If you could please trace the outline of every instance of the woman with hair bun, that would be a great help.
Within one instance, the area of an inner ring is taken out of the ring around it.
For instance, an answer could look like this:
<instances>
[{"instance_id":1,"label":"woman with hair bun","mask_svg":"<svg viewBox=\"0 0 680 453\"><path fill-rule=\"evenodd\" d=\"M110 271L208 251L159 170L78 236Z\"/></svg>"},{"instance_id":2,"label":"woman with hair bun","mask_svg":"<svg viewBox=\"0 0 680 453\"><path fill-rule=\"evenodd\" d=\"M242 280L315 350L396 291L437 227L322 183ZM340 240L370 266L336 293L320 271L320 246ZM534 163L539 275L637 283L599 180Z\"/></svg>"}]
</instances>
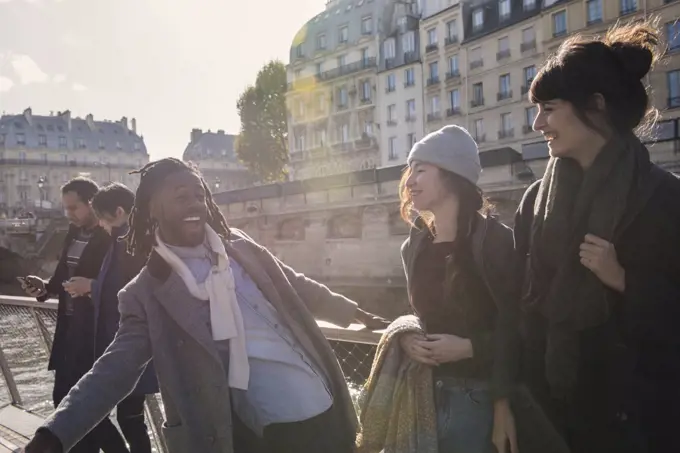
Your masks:
<instances>
[{"instance_id":1,"label":"woman with hair bun","mask_svg":"<svg viewBox=\"0 0 680 453\"><path fill-rule=\"evenodd\" d=\"M521 324L524 379L563 434L574 453L599 452L680 452L680 435L676 434L680 413L680 199L680 180L652 163L648 151L634 132L652 126L658 112L649 106L649 97L643 80L658 57L659 34L653 23L642 22L613 26L603 39L570 38L551 56L531 84L529 100L539 107L533 128L545 135L551 156L543 178L527 189L517 213L515 235L517 253L525 260Z\"/></svg>"}]
</instances>

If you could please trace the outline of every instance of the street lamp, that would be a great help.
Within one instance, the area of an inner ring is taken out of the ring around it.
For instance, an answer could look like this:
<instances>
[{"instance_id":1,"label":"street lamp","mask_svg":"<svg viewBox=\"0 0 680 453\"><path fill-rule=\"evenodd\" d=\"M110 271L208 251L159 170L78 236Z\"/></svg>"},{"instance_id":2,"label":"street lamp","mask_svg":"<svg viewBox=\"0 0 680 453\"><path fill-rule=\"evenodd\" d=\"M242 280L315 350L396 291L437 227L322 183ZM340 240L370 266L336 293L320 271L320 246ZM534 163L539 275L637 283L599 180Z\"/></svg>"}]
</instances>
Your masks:
<instances>
[{"instance_id":1,"label":"street lamp","mask_svg":"<svg viewBox=\"0 0 680 453\"><path fill-rule=\"evenodd\" d=\"M47 178L45 176L41 176L40 178L39 176L37 183L39 191L40 199L40 209L42 210L43 206L44 194L44 189L47 182Z\"/></svg>"},{"instance_id":2,"label":"street lamp","mask_svg":"<svg viewBox=\"0 0 680 453\"><path fill-rule=\"evenodd\" d=\"M217 192L219 190L221 182L220 178L216 176L215 178L214 187L215 191Z\"/></svg>"}]
</instances>

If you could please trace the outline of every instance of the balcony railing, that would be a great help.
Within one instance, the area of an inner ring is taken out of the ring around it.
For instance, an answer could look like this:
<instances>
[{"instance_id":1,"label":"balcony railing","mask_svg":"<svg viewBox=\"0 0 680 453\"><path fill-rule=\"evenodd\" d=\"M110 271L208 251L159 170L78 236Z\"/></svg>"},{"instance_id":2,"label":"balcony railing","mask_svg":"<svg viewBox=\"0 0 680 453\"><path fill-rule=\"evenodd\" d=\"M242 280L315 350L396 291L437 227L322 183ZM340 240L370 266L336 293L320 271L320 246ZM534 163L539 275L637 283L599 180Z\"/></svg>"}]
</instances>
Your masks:
<instances>
[{"instance_id":1,"label":"balcony railing","mask_svg":"<svg viewBox=\"0 0 680 453\"><path fill-rule=\"evenodd\" d=\"M436 51L438 48L438 44L436 43L431 43L433 44L428 44L425 49L426 53L430 53Z\"/></svg>"},{"instance_id":2,"label":"balcony railing","mask_svg":"<svg viewBox=\"0 0 680 453\"><path fill-rule=\"evenodd\" d=\"M484 63L483 64L483 59L478 59L480 60L471 61L470 64L470 69L474 70L475 69L483 67Z\"/></svg>"},{"instance_id":3,"label":"balcony railing","mask_svg":"<svg viewBox=\"0 0 680 453\"><path fill-rule=\"evenodd\" d=\"M520 51L523 53L532 50L536 49L536 41L534 38L534 40L526 42L522 42L520 45Z\"/></svg>"},{"instance_id":4,"label":"balcony railing","mask_svg":"<svg viewBox=\"0 0 680 453\"><path fill-rule=\"evenodd\" d=\"M510 57L511 53L510 49L506 49L498 52L497 53L497 61L499 61Z\"/></svg>"},{"instance_id":5,"label":"balcony railing","mask_svg":"<svg viewBox=\"0 0 680 453\"><path fill-rule=\"evenodd\" d=\"M440 81L439 77L429 77L427 81L427 85L428 87L431 86L438 84Z\"/></svg>"},{"instance_id":6,"label":"balcony railing","mask_svg":"<svg viewBox=\"0 0 680 453\"><path fill-rule=\"evenodd\" d=\"M486 136L485 134L481 134L479 135L475 135L475 141L478 143L482 143L486 141Z\"/></svg>"},{"instance_id":7,"label":"balcony railing","mask_svg":"<svg viewBox=\"0 0 680 453\"><path fill-rule=\"evenodd\" d=\"M460 79L460 72L458 71L450 71L446 73L446 80L448 81L456 79Z\"/></svg>"},{"instance_id":8,"label":"balcony railing","mask_svg":"<svg viewBox=\"0 0 680 453\"><path fill-rule=\"evenodd\" d=\"M556 38L564 36L567 34L567 30L565 29L559 29L561 30L557 30L553 31L553 37Z\"/></svg>"},{"instance_id":9,"label":"balcony railing","mask_svg":"<svg viewBox=\"0 0 680 453\"><path fill-rule=\"evenodd\" d=\"M417 118L415 114L411 114L413 115L406 115L405 120L406 122L410 123L415 122Z\"/></svg>"},{"instance_id":10,"label":"balcony railing","mask_svg":"<svg viewBox=\"0 0 680 453\"><path fill-rule=\"evenodd\" d=\"M385 61L385 65L386 69L389 69L394 67L395 65L396 67L396 58L392 57L393 58L386 58Z\"/></svg>"},{"instance_id":11,"label":"balcony railing","mask_svg":"<svg viewBox=\"0 0 680 453\"><path fill-rule=\"evenodd\" d=\"M85 162L73 160L65 161L46 161L42 159L24 159L0 158L0 167L6 165L14 165L21 166L25 165L34 166L65 167L98 168L123 169L137 169L138 165L131 163L111 163L89 162Z\"/></svg>"},{"instance_id":12,"label":"balcony railing","mask_svg":"<svg viewBox=\"0 0 680 453\"><path fill-rule=\"evenodd\" d=\"M342 103L336 105L336 110L339 111L343 111L348 109L349 105L348 103Z\"/></svg>"},{"instance_id":13,"label":"balcony railing","mask_svg":"<svg viewBox=\"0 0 680 453\"><path fill-rule=\"evenodd\" d=\"M522 96L528 93L528 92L530 88L530 84L526 84L528 85L522 85L521 88L521 94Z\"/></svg>"},{"instance_id":14,"label":"balcony railing","mask_svg":"<svg viewBox=\"0 0 680 453\"><path fill-rule=\"evenodd\" d=\"M387 120L386 123L389 126L395 126L397 125L397 121L393 119L389 119L391 120Z\"/></svg>"},{"instance_id":15,"label":"balcony railing","mask_svg":"<svg viewBox=\"0 0 680 453\"><path fill-rule=\"evenodd\" d=\"M589 26L597 24L604 22L603 21L602 17L595 17L593 18L589 18L587 21L587 25Z\"/></svg>"},{"instance_id":16,"label":"balcony railing","mask_svg":"<svg viewBox=\"0 0 680 453\"><path fill-rule=\"evenodd\" d=\"M447 117L451 117L462 114L461 113L461 111L460 107L455 107L447 109Z\"/></svg>"},{"instance_id":17,"label":"balcony railing","mask_svg":"<svg viewBox=\"0 0 680 453\"><path fill-rule=\"evenodd\" d=\"M484 99L482 98L478 98L476 99L472 99L470 102L471 107L476 108L474 107L479 107L484 105Z\"/></svg>"},{"instance_id":18,"label":"balcony railing","mask_svg":"<svg viewBox=\"0 0 680 453\"><path fill-rule=\"evenodd\" d=\"M367 105L372 103L372 98L370 97L362 97L360 100L360 104L363 105Z\"/></svg>"},{"instance_id":19,"label":"balcony railing","mask_svg":"<svg viewBox=\"0 0 680 453\"><path fill-rule=\"evenodd\" d=\"M405 52L403 56L404 58L404 62L405 64L409 64L417 61L418 59L417 53L414 51L410 51L412 52Z\"/></svg>"},{"instance_id":20,"label":"balcony railing","mask_svg":"<svg viewBox=\"0 0 680 453\"><path fill-rule=\"evenodd\" d=\"M621 16L633 14L633 13L637 12L637 6L635 5L623 5L620 11Z\"/></svg>"},{"instance_id":21,"label":"balcony railing","mask_svg":"<svg viewBox=\"0 0 680 453\"><path fill-rule=\"evenodd\" d=\"M675 108L680 107L680 96L676 96L674 97L669 97L668 100L668 108Z\"/></svg>"},{"instance_id":22,"label":"balcony railing","mask_svg":"<svg viewBox=\"0 0 680 453\"><path fill-rule=\"evenodd\" d=\"M427 122L432 122L437 121L441 119L441 114L437 112L438 113L429 113L427 116Z\"/></svg>"},{"instance_id":23,"label":"balcony railing","mask_svg":"<svg viewBox=\"0 0 680 453\"><path fill-rule=\"evenodd\" d=\"M445 45L447 46L451 45L456 44L460 41L459 40L457 36L447 36L445 40Z\"/></svg>"},{"instance_id":24,"label":"balcony railing","mask_svg":"<svg viewBox=\"0 0 680 453\"><path fill-rule=\"evenodd\" d=\"M415 86L415 81L413 80L409 81L404 82L404 87L406 88L410 87Z\"/></svg>"},{"instance_id":25,"label":"balcony railing","mask_svg":"<svg viewBox=\"0 0 680 453\"><path fill-rule=\"evenodd\" d=\"M512 98L512 90L508 90L506 91L501 91L497 93L497 101L500 101Z\"/></svg>"},{"instance_id":26,"label":"balcony railing","mask_svg":"<svg viewBox=\"0 0 680 453\"><path fill-rule=\"evenodd\" d=\"M499 140L502 139L513 138L514 136L514 129L502 129L498 131L498 136Z\"/></svg>"},{"instance_id":27,"label":"balcony railing","mask_svg":"<svg viewBox=\"0 0 680 453\"><path fill-rule=\"evenodd\" d=\"M522 126L522 131L524 134L528 134L534 132L533 129L533 125L526 124Z\"/></svg>"},{"instance_id":28,"label":"balcony railing","mask_svg":"<svg viewBox=\"0 0 680 453\"><path fill-rule=\"evenodd\" d=\"M353 62L315 75L310 77L306 77L292 82L288 84L288 90L294 90L303 87L309 86L311 84L322 81L326 81L376 67L377 61L375 57L370 57Z\"/></svg>"}]
</instances>

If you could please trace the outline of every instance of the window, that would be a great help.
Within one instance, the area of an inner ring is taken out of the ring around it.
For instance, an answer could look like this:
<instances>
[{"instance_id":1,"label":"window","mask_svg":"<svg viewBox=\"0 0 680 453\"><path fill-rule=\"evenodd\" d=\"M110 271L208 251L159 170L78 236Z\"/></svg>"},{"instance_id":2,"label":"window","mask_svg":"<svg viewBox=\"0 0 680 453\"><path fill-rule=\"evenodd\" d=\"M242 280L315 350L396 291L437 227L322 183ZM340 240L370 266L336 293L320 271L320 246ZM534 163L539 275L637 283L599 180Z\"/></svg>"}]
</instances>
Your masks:
<instances>
[{"instance_id":1,"label":"window","mask_svg":"<svg viewBox=\"0 0 680 453\"><path fill-rule=\"evenodd\" d=\"M387 106L387 117L388 123L396 123L397 118L396 105L392 104Z\"/></svg>"},{"instance_id":2,"label":"window","mask_svg":"<svg viewBox=\"0 0 680 453\"><path fill-rule=\"evenodd\" d=\"M6 134L2 133L0 133L0 145L4 145L5 144Z\"/></svg>"},{"instance_id":3,"label":"window","mask_svg":"<svg viewBox=\"0 0 680 453\"><path fill-rule=\"evenodd\" d=\"M392 92L396 90L396 77L394 73L392 73L387 75L386 79L387 85L387 92Z\"/></svg>"},{"instance_id":4,"label":"window","mask_svg":"<svg viewBox=\"0 0 680 453\"><path fill-rule=\"evenodd\" d=\"M63 164L64 162L64 164L68 162L68 155L66 154L61 154L60 157Z\"/></svg>"},{"instance_id":5,"label":"window","mask_svg":"<svg viewBox=\"0 0 680 453\"><path fill-rule=\"evenodd\" d=\"M680 50L680 21L676 21L666 24L667 37L668 47L670 51Z\"/></svg>"},{"instance_id":6,"label":"window","mask_svg":"<svg viewBox=\"0 0 680 453\"><path fill-rule=\"evenodd\" d=\"M436 28L432 28L427 31L428 41L428 45L436 45L438 41L437 36L437 32Z\"/></svg>"},{"instance_id":7,"label":"window","mask_svg":"<svg viewBox=\"0 0 680 453\"><path fill-rule=\"evenodd\" d=\"M531 43L535 42L535 32L533 27L529 27L522 30L522 43Z\"/></svg>"},{"instance_id":8,"label":"window","mask_svg":"<svg viewBox=\"0 0 680 453\"><path fill-rule=\"evenodd\" d=\"M42 157L42 160L43 164L48 164L48 155L47 153L43 153L41 157Z\"/></svg>"},{"instance_id":9,"label":"window","mask_svg":"<svg viewBox=\"0 0 680 453\"><path fill-rule=\"evenodd\" d=\"M409 119L414 119L416 116L416 108L415 99L411 99L406 101L406 105L407 117Z\"/></svg>"},{"instance_id":10,"label":"window","mask_svg":"<svg viewBox=\"0 0 680 453\"><path fill-rule=\"evenodd\" d=\"M415 85L415 76L413 67L405 70L405 85L407 86L411 86Z\"/></svg>"},{"instance_id":11,"label":"window","mask_svg":"<svg viewBox=\"0 0 680 453\"><path fill-rule=\"evenodd\" d=\"M100 139L98 142L98 148L101 150L105 149L105 145L104 141Z\"/></svg>"},{"instance_id":12,"label":"window","mask_svg":"<svg viewBox=\"0 0 680 453\"><path fill-rule=\"evenodd\" d=\"M484 139L484 126L483 119L480 118L473 121L473 129L474 137L476 141L483 141Z\"/></svg>"},{"instance_id":13,"label":"window","mask_svg":"<svg viewBox=\"0 0 680 453\"><path fill-rule=\"evenodd\" d=\"M602 5L601 0L588 0L586 4L587 6L587 23L590 24L597 23L602 21Z\"/></svg>"},{"instance_id":14,"label":"window","mask_svg":"<svg viewBox=\"0 0 680 453\"><path fill-rule=\"evenodd\" d=\"M504 74L499 77L499 94L500 94L502 98L511 96L510 95L511 89L511 85L510 74Z\"/></svg>"},{"instance_id":15,"label":"window","mask_svg":"<svg viewBox=\"0 0 680 453\"><path fill-rule=\"evenodd\" d=\"M453 42L457 41L457 23L455 19L448 22L447 22L446 26L447 34L447 38L449 42Z\"/></svg>"},{"instance_id":16,"label":"window","mask_svg":"<svg viewBox=\"0 0 680 453\"><path fill-rule=\"evenodd\" d=\"M668 80L668 89L669 95L668 104L669 108L680 107L680 70L676 70L672 71L669 71L667 76Z\"/></svg>"},{"instance_id":17,"label":"window","mask_svg":"<svg viewBox=\"0 0 680 453\"><path fill-rule=\"evenodd\" d=\"M473 69L478 68L483 66L483 62L482 51L481 47L482 46L471 49L470 52L469 56L470 62L470 68Z\"/></svg>"},{"instance_id":18,"label":"window","mask_svg":"<svg viewBox=\"0 0 680 453\"><path fill-rule=\"evenodd\" d=\"M633 13L633 12L637 11L637 0L620 0L620 11L622 15L627 14Z\"/></svg>"},{"instance_id":19,"label":"window","mask_svg":"<svg viewBox=\"0 0 680 453\"><path fill-rule=\"evenodd\" d=\"M483 82L479 82L472 85L473 94L472 98L472 102L473 106L478 106L483 105L484 101L483 90Z\"/></svg>"},{"instance_id":20,"label":"window","mask_svg":"<svg viewBox=\"0 0 680 453\"><path fill-rule=\"evenodd\" d=\"M47 138L45 134L40 134L39 137L39 146L47 146Z\"/></svg>"},{"instance_id":21,"label":"window","mask_svg":"<svg viewBox=\"0 0 680 453\"><path fill-rule=\"evenodd\" d=\"M553 14L552 16L553 28L553 36L559 36L563 35L567 33L566 15L566 11L563 10Z\"/></svg>"},{"instance_id":22,"label":"window","mask_svg":"<svg viewBox=\"0 0 680 453\"><path fill-rule=\"evenodd\" d=\"M403 51L406 53L414 52L415 50L415 34L413 31L409 31L409 32L402 36L402 43Z\"/></svg>"},{"instance_id":23,"label":"window","mask_svg":"<svg viewBox=\"0 0 680 453\"><path fill-rule=\"evenodd\" d=\"M361 24L361 31L363 35L368 35L372 34L372 18L373 17L369 16L363 18Z\"/></svg>"},{"instance_id":24,"label":"window","mask_svg":"<svg viewBox=\"0 0 680 453\"><path fill-rule=\"evenodd\" d=\"M510 55L510 47L509 38L506 36L499 39L498 40L498 47L497 60L498 60L509 57Z\"/></svg>"},{"instance_id":25,"label":"window","mask_svg":"<svg viewBox=\"0 0 680 453\"><path fill-rule=\"evenodd\" d=\"M525 86L527 90L537 73L536 67L534 65L526 67L523 70L524 86Z\"/></svg>"},{"instance_id":26,"label":"window","mask_svg":"<svg viewBox=\"0 0 680 453\"><path fill-rule=\"evenodd\" d=\"M303 118L305 114L305 105L304 101L301 100L297 102L297 113L298 117Z\"/></svg>"},{"instance_id":27,"label":"window","mask_svg":"<svg viewBox=\"0 0 680 453\"><path fill-rule=\"evenodd\" d=\"M294 79L297 80L301 78L302 70L300 69L296 69L294 72Z\"/></svg>"},{"instance_id":28,"label":"window","mask_svg":"<svg viewBox=\"0 0 680 453\"><path fill-rule=\"evenodd\" d=\"M537 113L537 107L533 105L525 109L525 116L526 126L531 127L532 127L536 117Z\"/></svg>"},{"instance_id":29,"label":"window","mask_svg":"<svg viewBox=\"0 0 680 453\"><path fill-rule=\"evenodd\" d=\"M511 114L509 113L505 113L501 114L501 131L506 133L512 130L512 121Z\"/></svg>"},{"instance_id":30,"label":"window","mask_svg":"<svg viewBox=\"0 0 680 453\"><path fill-rule=\"evenodd\" d=\"M84 139L80 138L77 141L77 148L80 149L86 149L86 144Z\"/></svg>"},{"instance_id":31,"label":"window","mask_svg":"<svg viewBox=\"0 0 680 453\"><path fill-rule=\"evenodd\" d=\"M510 0L499 0L499 20L503 21L508 19L510 17L511 9Z\"/></svg>"},{"instance_id":32,"label":"window","mask_svg":"<svg viewBox=\"0 0 680 453\"><path fill-rule=\"evenodd\" d=\"M304 151L306 148L306 137L304 131L301 131L296 135L295 140L295 149L298 151Z\"/></svg>"},{"instance_id":33,"label":"window","mask_svg":"<svg viewBox=\"0 0 680 453\"><path fill-rule=\"evenodd\" d=\"M349 34L348 26L344 25L346 26L341 26L339 30L339 42L340 44L347 43Z\"/></svg>"},{"instance_id":34,"label":"window","mask_svg":"<svg viewBox=\"0 0 680 453\"><path fill-rule=\"evenodd\" d=\"M348 104L348 95L347 88L343 87L339 89L338 94L338 106L341 107L346 107Z\"/></svg>"},{"instance_id":35,"label":"window","mask_svg":"<svg viewBox=\"0 0 680 453\"><path fill-rule=\"evenodd\" d=\"M536 0L523 0L523 7L524 11L529 11L534 9L536 5Z\"/></svg>"},{"instance_id":36,"label":"window","mask_svg":"<svg viewBox=\"0 0 680 453\"><path fill-rule=\"evenodd\" d=\"M440 112L440 101L439 96L433 96L430 100L430 112L434 115L438 115Z\"/></svg>"},{"instance_id":37,"label":"window","mask_svg":"<svg viewBox=\"0 0 680 453\"><path fill-rule=\"evenodd\" d=\"M472 17L473 21L473 31L477 31L481 29L482 28L484 23L483 14L483 8L479 8L475 10L474 9Z\"/></svg>"},{"instance_id":38,"label":"window","mask_svg":"<svg viewBox=\"0 0 680 453\"><path fill-rule=\"evenodd\" d=\"M140 151L141 149L141 144L139 142L135 142L133 146L134 151Z\"/></svg>"},{"instance_id":39,"label":"window","mask_svg":"<svg viewBox=\"0 0 680 453\"><path fill-rule=\"evenodd\" d=\"M449 71L452 76L455 76L459 74L458 54L449 57L448 63L449 67Z\"/></svg>"},{"instance_id":40,"label":"window","mask_svg":"<svg viewBox=\"0 0 680 453\"><path fill-rule=\"evenodd\" d=\"M65 136L59 136L59 147L62 148L66 148L67 146L67 140Z\"/></svg>"},{"instance_id":41,"label":"window","mask_svg":"<svg viewBox=\"0 0 680 453\"><path fill-rule=\"evenodd\" d=\"M373 122L369 120L366 120L363 125L363 130L366 135L371 136L373 135Z\"/></svg>"},{"instance_id":42,"label":"window","mask_svg":"<svg viewBox=\"0 0 680 453\"><path fill-rule=\"evenodd\" d=\"M122 149L122 145L118 140L116 143L116 149L120 150Z\"/></svg>"},{"instance_id":43,"label":"window","mask_svg":"<svg viewBox=\"0 0 680 453\"><path fill-rule=\"evenodd\" d=\"M395 42L394 38L390 38L385 41L383 45L384 49L383 48L386 60L387 59L391 59L395 58L396 52L395 46Z\"/></svg>"},{"instance_id":44,"label":"window","mask_svg":"<svg viewBox=\"0 0 680 453\"><path fill-rule=\"evenodd\" d=\"M409 150L414 146L417 140L416 137L415 133L410 133L408 134L407 135L407 145L409 148Z\"/></svg>"},{"instance_id":45,"label":"window","mask_svg":"<svg viewBox=\"0 0 680 453\"><path fill-rule=\"evenodd\" d=\"M439 77L438 64L436 61L429 64L429 69L430 79L433 83L434 82L438 81Z\"/></svg>"},{"instance_id":46,"label":"window","mask_svg":"<svg viewBox=\"0 0 680 453\"><path fill-rule=\"evenodd\" d=\"M340 128L341 142L344 143L348 143L350 140L349 128L349 124L347 123L343 123Z\"/></svg>"},{"instance_id":47,"label":"window","mask_svg":"<svg viewBox=\"0 0 680 453\"><path fill-rule=\"evenodd\" d=\"M456 111L460 109L460 94L459 89L454 89L449 92L449 98L450 106L453 111Z\"/></svg>"},{"instance_id":48,"label":"window","mask_svg":"<svg viewBox=\"0 0 680 453\"><path fill-rule=\"evenodd\" d=\"M23 163L25 162L27 157L26 152L22 151L19 154L19 159L21 163Z\"/></svg>"},{"instance_id":49,"label":"window","mask_svg":"<svg viewBox=\"0 0 680 453\"><path fill-rule=\"evenodd\" d=\"M362 100L370 100L371 98L372 91L371 89L371 85L369 80L364 80L361 85L361 90Z\"/></svg>"},{"instance_id":50,"label":"window","mask_svg":"<svg viewBox=\"0 0 680 453\"><path fill-rule=\"evenodd\" d=\"M337 57L337 65L338 67L342 67L346 65L346 54L345 56L344 54Z\"/></svg>"},{"instance_id":51,"label":"window","mask_svg":"<svg viewBox=\"0 0 680 453\"><path fill-rule=\"evenodd\" d=\"M323 73L323 62L320 62L316 63L316 75L319 75Z\"/></svg>"},{"instance_id":52,"label":"window","mask_svg":"<svg viewBox=\"0 0 680 453\"><path fill-rule=\"evenodd\" d=\"M369 60L369 49L367 48L362 48L361 51L361 60L364 65L368 65L367 64Z\"/></svg>"},{"instance_id":53,"label":"window","mask_svg":"<svg viewBox=\"0 0 680 453\"><path fill-rule=\"evenodd\" d=\"M27 181L28 179L28 178L27 174L25 170L20 170L19 177L20 181Z\"/></svg>"},{"instance_id":54,"label":"window","mask_svg":"<svg viewBox=\"0 0 680 453\"><path fill-rule=\"evenodd\" d=\"M322 34L317 35L316 45L318 50L325 50L327 46L326 38L326 34L322 32Z\"/></svg>"},{"instance_id":55,"label":"window","mask_svg":"<svg viewBox=\"0 0 680 453\"><path fill-rule=\"evenodd\" d=\"M301 43L296 46L296 56L297 58L301 58L304 57L304 47L303 43Z\"/></svg>"},{"instance_id":56,"label":"window","mask_svg":"<svg viewBox=\"0 0 680 453\"><path fill-rule=\"evenodd\" d=\"M388 160L392 161L398 159L397 144L397 138L395 137L390 137L388 141Z\"/></svg>"},{"instance_id":57,"label":"window","mask_svg":"<svg viewBox=\"0 0 680 453\"><path fill-rule=\"evenodd\" d=\"M26 145L26 141L25 134L23 133L16 133L15 136L17 145Z\"/></svg>"}]
</instances>

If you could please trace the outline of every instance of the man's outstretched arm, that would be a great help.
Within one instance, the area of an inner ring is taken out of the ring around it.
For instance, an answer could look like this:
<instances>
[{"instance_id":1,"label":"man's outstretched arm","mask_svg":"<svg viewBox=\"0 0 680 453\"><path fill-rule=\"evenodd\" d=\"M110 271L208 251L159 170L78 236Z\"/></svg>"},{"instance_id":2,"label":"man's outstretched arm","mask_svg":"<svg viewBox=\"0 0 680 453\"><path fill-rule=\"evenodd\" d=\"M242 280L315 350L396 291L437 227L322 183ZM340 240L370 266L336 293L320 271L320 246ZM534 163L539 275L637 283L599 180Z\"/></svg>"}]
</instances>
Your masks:
<instances>
[{"instance_id":1,"label":"man's outstretched arm","mask_svg":"<svg viewBox=\"0 0 680 453\"><path fill-rule=\"evenodd\" d=\"M110 413L112 409L133 390L152 355L145 312L141 303L131 294L124 289L119 294L121 318L120 328L114 340L101 358L96 361L93 367L71 390L53 414L45 422L32 442L26 448L26 453L45 453L59 450L53 445L45 445L45 438L58 439L62 451L67 452L81 439Z\"/></svg>"}]
</instances>

